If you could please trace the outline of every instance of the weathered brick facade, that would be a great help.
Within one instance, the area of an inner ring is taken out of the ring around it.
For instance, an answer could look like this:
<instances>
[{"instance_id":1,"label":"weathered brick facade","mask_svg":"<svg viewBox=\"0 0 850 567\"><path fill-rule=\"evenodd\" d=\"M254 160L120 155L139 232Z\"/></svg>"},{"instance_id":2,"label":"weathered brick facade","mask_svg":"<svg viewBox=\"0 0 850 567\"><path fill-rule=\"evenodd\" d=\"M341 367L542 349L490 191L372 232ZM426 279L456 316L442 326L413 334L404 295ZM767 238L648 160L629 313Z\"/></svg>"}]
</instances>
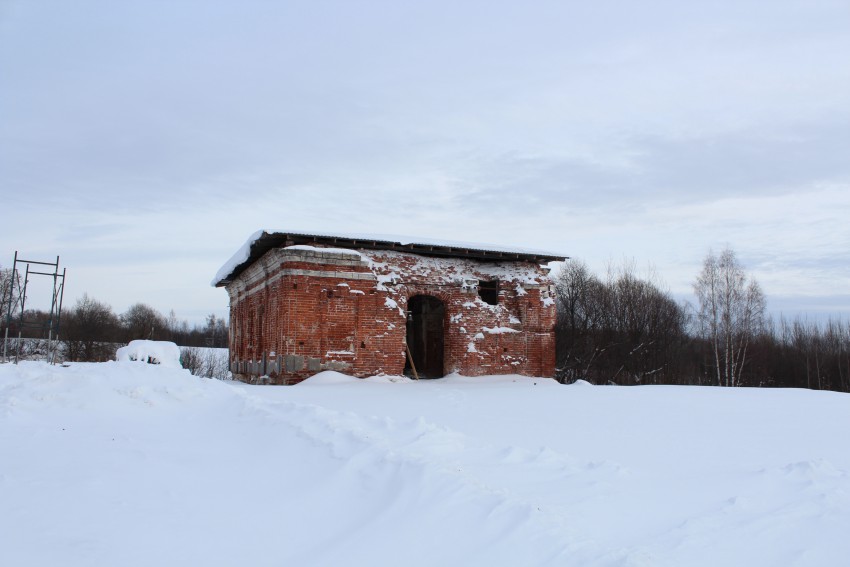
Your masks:
<instances>
[{"instance_id":1,"label":"weathered brick facade","mask_svg":"<svg viewBox=\"0 0 850 567\"><path fill-rule=\"evenodd\" d=\"M455 257L433 257L397 250L328 248L319 243L270 248L225 284L230 298L230 367L237 380L294 384L322 370L336 370L355 376L410 374L416 365L420 374L433 377L455 372L469 376L512 373L548 377L554 374L554 338L555 308L547 270L534 260L497 261Z\"/></svg>"}]
</instances>

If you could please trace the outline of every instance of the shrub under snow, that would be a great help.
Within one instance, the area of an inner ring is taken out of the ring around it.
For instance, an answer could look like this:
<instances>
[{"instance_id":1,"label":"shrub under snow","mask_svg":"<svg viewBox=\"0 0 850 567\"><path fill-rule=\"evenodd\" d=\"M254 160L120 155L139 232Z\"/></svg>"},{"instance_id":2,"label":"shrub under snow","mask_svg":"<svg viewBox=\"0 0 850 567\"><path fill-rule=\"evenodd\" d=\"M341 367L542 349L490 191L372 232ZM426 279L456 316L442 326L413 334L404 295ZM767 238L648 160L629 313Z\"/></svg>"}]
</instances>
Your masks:
<instances>
[{"instance_id":1,"label":"shrub under snow","mask_svg":"<svg viewBox=\"0 0 850 567\"><path fill-rule=\"evenodd\" d=\"M175 343L167 341L137 340L133 340L127 346L119 348L116 353L116 360L119 362L141 362L160 365L172 368L181 368L180 357L180 350Z\"/></svg>"}]
</instances>

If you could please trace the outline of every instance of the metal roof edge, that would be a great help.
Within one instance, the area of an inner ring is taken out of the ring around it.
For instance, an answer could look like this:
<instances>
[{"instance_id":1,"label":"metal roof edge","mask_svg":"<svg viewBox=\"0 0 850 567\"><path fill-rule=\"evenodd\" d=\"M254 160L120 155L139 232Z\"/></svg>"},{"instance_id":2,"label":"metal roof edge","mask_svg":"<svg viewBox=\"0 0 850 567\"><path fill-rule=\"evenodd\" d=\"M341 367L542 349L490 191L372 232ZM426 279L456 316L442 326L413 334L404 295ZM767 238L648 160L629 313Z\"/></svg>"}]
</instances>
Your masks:
<instances>
[{"instance_id":1,"label":"metal roof edge","mask_svg":"<svg viewBox=\"0 0 850 567\"><path fill-rule=\"evenodd\" d=\"M314 244L329 244L341 248L387 250L402 251L420 255L470 259L491 262L530 262L545 263L570 259L565 255L531 250L500 248L491 245L467 243L435 242L403 242L399 240L388 240L376 237L351 235L340 236L283 231L270 231L263 230L253 234L248 249L248 257L231 268L227 274L216 278L215 287L222 287L228 285L243 271L271 249L295 245Z\"/></svg>"}]
</instances>

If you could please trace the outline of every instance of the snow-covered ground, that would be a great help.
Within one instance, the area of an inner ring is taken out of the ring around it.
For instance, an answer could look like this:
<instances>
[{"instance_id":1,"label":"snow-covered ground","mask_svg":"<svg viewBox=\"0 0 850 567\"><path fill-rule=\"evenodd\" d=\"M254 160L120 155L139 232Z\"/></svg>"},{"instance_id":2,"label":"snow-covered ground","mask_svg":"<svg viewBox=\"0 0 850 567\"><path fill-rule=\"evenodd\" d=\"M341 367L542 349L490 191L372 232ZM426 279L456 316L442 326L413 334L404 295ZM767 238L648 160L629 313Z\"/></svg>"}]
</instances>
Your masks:
<instances>
[{"instance_id":1,"label":"snow-covered ground","mask_svg":"<svg viewBox=\"0 0 850 567\"><path fill-rule=\"evenodd\" d=\"M361 380L327 372L294 387L255 386L197 378L180 369L132 363L72 364L67 367L25 363L0 365L0 565L73 565L432 566L716 566L845 565L850 555L850 395L826 392L678 387L598 387L518 377L462 378L415 382L383 377Z\"/></svg>"}]
</instances>

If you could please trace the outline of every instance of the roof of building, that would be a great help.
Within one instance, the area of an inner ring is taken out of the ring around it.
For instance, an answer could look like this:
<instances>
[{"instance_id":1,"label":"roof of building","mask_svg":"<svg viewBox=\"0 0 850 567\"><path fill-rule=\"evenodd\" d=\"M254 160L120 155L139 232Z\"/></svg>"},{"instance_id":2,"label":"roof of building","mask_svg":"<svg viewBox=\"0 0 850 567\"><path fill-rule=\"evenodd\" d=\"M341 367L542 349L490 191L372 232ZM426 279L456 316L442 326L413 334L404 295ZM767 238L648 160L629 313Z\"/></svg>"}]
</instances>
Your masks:
<instances>
[{"instance_id":1,"label":"roof of building","mask_svg":"<svg viewBox=\"0 0 850 567\"><path fill-rule=\"evenodd\" d=\"M227 286L243 271L271 249L297 245L319 245L353 249L369 249L392 250L422 255L473 259L482 261L501 262L521 261L543 263L566 260L567 256L556 253L495 245L415 238L392 235L337 234L339 235L317 234L279 230L261 230L254 233L218 272L211 284L216 287Z\"/></svg>"}]
</instances>

